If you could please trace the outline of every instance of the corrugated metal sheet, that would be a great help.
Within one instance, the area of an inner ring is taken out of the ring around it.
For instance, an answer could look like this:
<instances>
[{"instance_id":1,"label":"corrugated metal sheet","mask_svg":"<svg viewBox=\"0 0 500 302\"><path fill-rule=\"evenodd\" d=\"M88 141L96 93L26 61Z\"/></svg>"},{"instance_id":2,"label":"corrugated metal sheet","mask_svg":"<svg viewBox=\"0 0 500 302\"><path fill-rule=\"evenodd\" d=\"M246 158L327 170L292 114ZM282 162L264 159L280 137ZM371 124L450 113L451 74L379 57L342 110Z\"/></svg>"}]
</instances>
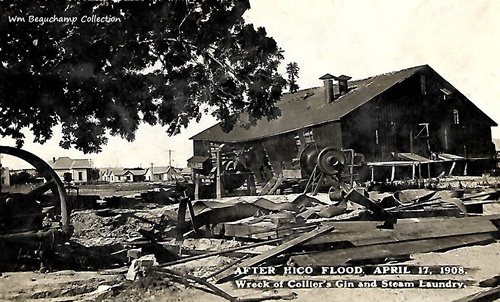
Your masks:
<instances>
[{"instance_id":1,"label":"corrugated metal sheet","mask_svg":"<svg viewBox=\"0 0 500 302\"><path fill-rule=\"evenodd\" d=\"M248 129L236 126L230 133L224 133L219 123L194 136L190 139L197 140L204 140L220 142L240 142L254 140L285 133L296 130L328 122L336 121L357 108L361 106L394 85L403 81L420 70L429 66L423 65L394 72L380 75L361 80L353 81L349 82L350 91L333 102L326 104L325 100L324 87L320 87L303 90L293 94L285 94L282 98L276 105L281 111L281 117L270 121L266 120L260 120L255 126Z\"/></svg>"}]
</instances>

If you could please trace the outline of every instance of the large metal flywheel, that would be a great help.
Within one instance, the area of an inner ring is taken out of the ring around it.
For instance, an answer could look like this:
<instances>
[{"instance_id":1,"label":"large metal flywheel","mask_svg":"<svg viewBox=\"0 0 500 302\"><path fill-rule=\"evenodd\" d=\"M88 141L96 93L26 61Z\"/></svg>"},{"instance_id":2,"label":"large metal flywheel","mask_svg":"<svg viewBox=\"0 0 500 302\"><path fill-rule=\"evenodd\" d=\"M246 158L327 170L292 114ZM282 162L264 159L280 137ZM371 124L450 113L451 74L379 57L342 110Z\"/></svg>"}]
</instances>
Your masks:
<instances>
[{"instance_id":1,"label":"large metal flywheel","mask_svg":"<svg viewBox=\"0 0 500 302\"><path fill-rule=\"evenodd\" d=\"M26 193L1 193L0 216L2 219L0 226L0 243L8 243L25 244L31 246L46 244L53 244L61 239L68 239L72 233L72 227L70 226L67 205L67 195L65 191L63 183L55 171L44 161L37 156L24 150L7 146L0 146L0 154L7 154L21 159L31 164L44 179L44 183L40 186L33 189ZM43 204L40 204L39 200L44 200L43 195L50 191L52 192L51 200L54 201L46 207L51 209L51 216L48 222L51 225L41 224L42 219L46 219L48 215L46 211L42 211ZM32 216L39 216L40 223L31 223Z\"/></svg>"}]
</instances>

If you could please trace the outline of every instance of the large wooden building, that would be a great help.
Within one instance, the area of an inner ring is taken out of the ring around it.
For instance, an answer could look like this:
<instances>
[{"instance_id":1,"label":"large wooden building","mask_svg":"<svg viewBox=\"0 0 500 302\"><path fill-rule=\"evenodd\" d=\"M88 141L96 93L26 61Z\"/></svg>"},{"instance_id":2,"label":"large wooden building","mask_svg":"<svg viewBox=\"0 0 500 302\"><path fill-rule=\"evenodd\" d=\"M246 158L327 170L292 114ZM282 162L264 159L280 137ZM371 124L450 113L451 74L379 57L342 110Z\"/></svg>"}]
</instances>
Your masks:
<instances>
[{"instance_id":1,"label":"large wooden building","mask_svg":"<svg viewBox=\"0 0 500 302\"><path fill-rule=\"evenodd\" d=\"M413 154L420 157L433 158L441 154L449 154L467 158L494 158L495 148L492 141L491 128L497 124L427 64L360 80L351 81L349 76L334 76L327 74L320 78L324 82L322 86L284 95L277 105L281 112L281 116L274 120L261 120L252 128L235 127L230 133L224 133L219 123L192 137L195 158L210 158L214 148L221 144L229 145L236 149L244 149L248 151L247 156L248 168L263 178L270 178L263 175L265 166L271 166L274 173L281 173L283 169L292 169L296 167L299 152L308 144L313 142L320 148L331 146L340 149L352 149L364 155L367 162L388 161L397 159L399 154Z\"/></svg>"}]
</instances>

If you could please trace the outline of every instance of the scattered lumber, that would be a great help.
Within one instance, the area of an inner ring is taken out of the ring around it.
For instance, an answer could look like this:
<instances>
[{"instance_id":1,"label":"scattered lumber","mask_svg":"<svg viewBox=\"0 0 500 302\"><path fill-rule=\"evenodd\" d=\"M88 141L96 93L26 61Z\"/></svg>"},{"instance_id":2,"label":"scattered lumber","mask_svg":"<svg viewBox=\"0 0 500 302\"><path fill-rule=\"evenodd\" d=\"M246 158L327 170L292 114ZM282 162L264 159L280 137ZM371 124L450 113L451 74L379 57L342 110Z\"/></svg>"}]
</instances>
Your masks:
<instances>
[{"instance_id":1,"label":"scattered lumber","mask_svg":"<svg viewBox=\"0 0 500 302\"><path fill-rule=\"evenodd\" d=\"M258 302L268 300L289 300L294 299L297 295L293 292L287 294L279 295L265 295L258 297L245 298L241 298L235 297L211 283L207 281L203 278L198 277L187 274L183 274L170 269L157 267L153 267L152 270L158 272L162 273L167 275L181 280L182 281L186 280L195 282L208 288L211 293L224 298L232 302Z\"/></svg>"},{"instance_id":2,"label":"scattered lumber","mask_svg":"<svg viewBox=\"0 0 500 302\"><path fill-rule=\"evenodd\" d=\"M228 301L235 302L239 301L237 298L232 296L226 292L202 278L201 278L186 274L183 274L170 269L157 267L156 267L151 268L155 271L163 273L184 279L191 280L196 282L207 287L208 288L215 294L224 298L228 300Z\"/></svg>"},{"instance_id":3,"label":"scattered lumber","mask_svg":"<svg viewBox=\"0 0 500 302\"><path fill-rule=\"evenodd\" d=\"M376 226L380 223L367 221L352 222L348 221L344 222L333 222L335 229L303 244L307 246L318 245L333 245L346 241L350 242L355 246L362 246L366 245L408 241L427 238L437 238L450 236L481 233L484 232L495 232L499 229L491 222L500 219L500 215L492 216L481 216L465 218L422 218L418 220L401 220L395 225L393 230L377 229Z\"/></svg>"},{"instance_id":4,"label":"scattered lumber","mask_svg":"<svg viewBox=\"0 0 500 302\"><path fill-rule=\"evenodd\" d=\"M279 179L277 176L273 176L268 182L262 189L259 195L264 195L269 194L269 193L273 188L275 186Z\"/></svg>"},{"instance_id":5,"label":"scattered lumber","mask_svg":"<svg viewBox=\"0 0 500 302\"><path fill-rule=\"evenodd\" d=\"M438 251L466 245L492 241L498 234L498 222L500 215L491 215L493 216L454 218L431 218L420 221L402 221L395 225L395 230L381 230L374 228L374 222L343 222L333 223L336 229L328 234L324 234L304 244L305 245L326 245L334 247L342 242L350 242L354 247L325 252L321 252L299 255L291 257L291 262L301 266L327 266L344 265L349 262L388 258L426 252Z\"/></svg>"},{"instance_id":6,"label":"scattered lumber","mask_svg":"<svg viewBox=\"0 0 500 302\"><path fill-rule=\"evenodd\" d=\"M396 222L396 218L392 214L388 212L375 202L354 189L351 189L345 197L347 199L361 205L365 207L374 213L375 219L384 221L383 227L388 228L393 228Z\"/></svg>"},{"instance_id":7,"label":"scattered lumber","mask_svg":"<svg viewBox=\"0 0 500 302\"><path fill-rule=\"evenodd\" d=\"M300 266L329 266L344 265L350 262L374 260L410 255L416 253L439 251L467 245L493 241L498 236L499 230L497 226L500 215L480 217L446 218L433 218L427 219L422 222L399 222L394 230L381 230L373 228L374 222L343 222L333 223L335 231L316 238L303 245L325 245L334 246L346 241L352 243L354 247L329 251L292 256L290 262Z\"/></svg>"},{"instance_id":8,"label":"scattered lumber","mask_svg":"<svg viewBox=\"0 0 500 302\"><path fill-rule=\"evenodd\" d=\"M258 265L270 258L279 255L297 245L306 241L310 240L327 232L332 230L335 227L332 225L325 225L320 228L304 234L287 242L286 242L275 248L263 253L260 255L249 259L241 263L240 267L250 267ZM217 283L221 283L229 281L234 275L235 269L232 269L215 276L214 277Z\"/></svg>"},{"instance_id":9,"label":"scattered lumber","mask_svg":"<svg viewBox=\"0 0 500 302\"><path fill-rule=\"evenodd\" d=\"M201 259L206 258L213 256L223 255L229 253L237 251L256 247L268 244L273 244L281 241L281 239L273 239L261 242L260 242L253 244L249 244L220 251L206 253L201 255L198 255L182 258L169 262L162 264L161 263L161 267L165 267L173 265Z\"/></svg>"},{"instance_id":10,"label":"scattered lumber","mask_svg":"<svg viewBox=\"0 0 500 302\"><path fill-rule=\"evenodd\" d=\"M290 262L299 266L338 266L357 261L369 261L402 256L418 253L432 252L441 251L473 244L493 242L495 238L490 234L486 233L484 234L478 234L453 236L442 238L425 239L406 242L397 242L389 244L380 244L349 248L332 251L309 254L304 255L292 256Z\"/></svg>"}]
</instances>

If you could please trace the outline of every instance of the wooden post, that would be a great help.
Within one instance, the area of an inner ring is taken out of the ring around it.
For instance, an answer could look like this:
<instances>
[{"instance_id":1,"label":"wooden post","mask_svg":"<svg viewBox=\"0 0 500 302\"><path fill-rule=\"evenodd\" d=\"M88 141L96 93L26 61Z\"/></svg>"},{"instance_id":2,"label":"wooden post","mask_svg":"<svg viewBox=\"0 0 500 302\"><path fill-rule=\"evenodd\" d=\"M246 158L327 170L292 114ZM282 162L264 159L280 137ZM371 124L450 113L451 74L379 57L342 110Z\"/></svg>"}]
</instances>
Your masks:
<instances>
[{"instance_id":1,"label":"wooden post","mask_svg":"<svg viewBox=\"0 0 500 302\"><path fill-rule=\"evenodd\" d=\"M391 182L393 182L395 178L395 165L392 165L391 170Z\"/></svg>"},{"instance_id":2,"label":"wooden post","mask_svg":"<svg viewBox=\"0 0 500 302\"><path fill-rule=\"evenodd\" d=\"M225 196L225 193L222 180L222 166L221 153L223 146L224 148L224 143L217 148L216 155L217 167L216 186L216 195L217 199L219 199Z\"/></svg>"},{"instance_id":3,"label":"wooden post","mask_svg":"<svg viewBox=\"0 0 500 302\"><path fill-rule=\"evenodd\" d=\"M249 172L247 182L247 186L248 194L251 195L256 195L256 188L254 174Z\"/></svg>"},{"instance_id":4,"label":"wooden post","mask_svg":"<svg viewBox=\"0 0 500 302\"><path fill-rule=\"evenodd\" d=\"M182 243L183 238L183 234L182 232L184 228L185 224L185 217L188 204L181 198L179 204L178 212L178 216L176 228L176 242Z\"/></svg>"},{"instance_id":5,"label":"wooden post","mask_svg":"<svg viewBox=\"0 0 500 302\"><path fill-rule=\"evenodd\" d=\"M195 172L193 172L194 184L195 184L194 195L195 200L196 200L200 199L199 195L201 183L200 174Z\"/></svg>"},{"instance_id":6,"label":"wooden post","mask_svg":"<svg viewBox=\"0 0 500 302\"><path fill-rule=\"evenodd\" d=\"M410 153L413 153L413 134L411 129L410 132Z\"/></svg>"},{"instance_id":7,"label":"wooden post","mask_svg":"<svg viewBox=\"0 0 500 302\"><path fill-rule=\"evenodd\" d=\"M456 161L453 161L452 165L448 174L448 176L451 176L456 165Z\"/></svg>"}]
</instances>

